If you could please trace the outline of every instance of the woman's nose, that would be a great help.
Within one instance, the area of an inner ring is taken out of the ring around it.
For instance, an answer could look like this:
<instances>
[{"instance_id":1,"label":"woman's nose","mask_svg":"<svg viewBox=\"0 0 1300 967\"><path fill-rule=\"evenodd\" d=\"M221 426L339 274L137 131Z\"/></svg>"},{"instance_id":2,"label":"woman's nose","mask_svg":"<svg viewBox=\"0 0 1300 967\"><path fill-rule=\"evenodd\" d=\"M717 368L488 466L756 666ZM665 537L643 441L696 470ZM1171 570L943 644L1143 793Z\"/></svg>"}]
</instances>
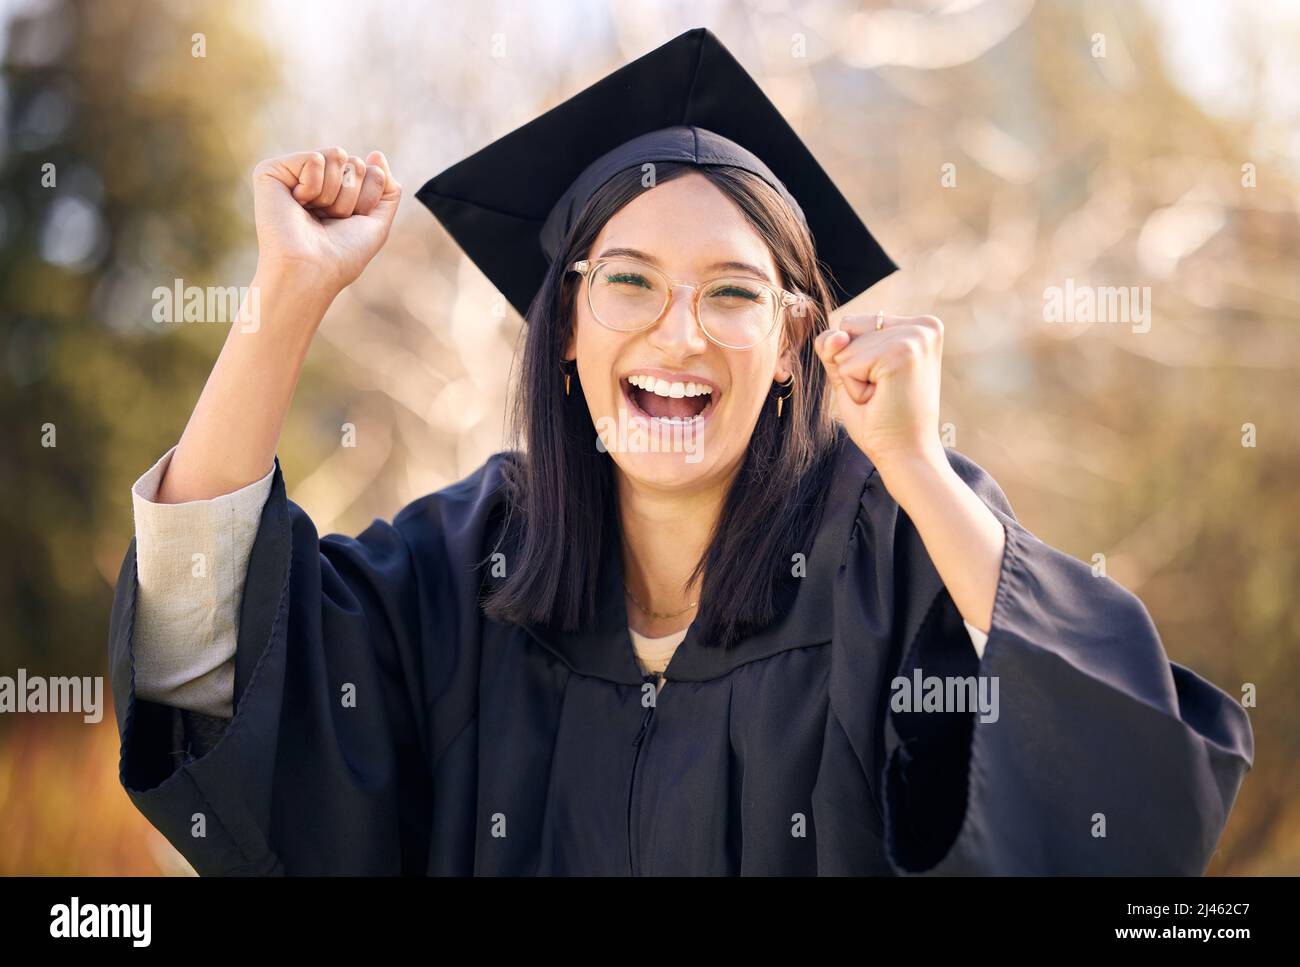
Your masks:
<instances>
[{"instance_id":1,"label":"woman's nose","mask_svg":"<svg viewBox=\"0 0 1300 967\"><path fill-rule=\"evenodd\" d=\"M672 287L669 302L656 325L650 331L649 338L652 344L668 355L674 357L683 357L700 353L706 349L708 341L700 325L694 308L696 290L691 286L680 284Z\"/></svg>"}]
</instances>

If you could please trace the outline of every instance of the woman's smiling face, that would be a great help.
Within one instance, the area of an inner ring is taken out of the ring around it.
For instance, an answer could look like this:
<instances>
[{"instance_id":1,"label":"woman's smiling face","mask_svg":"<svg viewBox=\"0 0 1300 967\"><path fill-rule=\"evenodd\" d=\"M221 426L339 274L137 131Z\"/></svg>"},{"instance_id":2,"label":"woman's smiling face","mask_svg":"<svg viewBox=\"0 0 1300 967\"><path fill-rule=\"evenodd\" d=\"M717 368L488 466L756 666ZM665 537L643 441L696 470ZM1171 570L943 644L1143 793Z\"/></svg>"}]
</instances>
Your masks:
<instances>
[{"instance_id":1,"label":"woman's smiling face","mask_svg":"<svg viewBox=\"0 0 1300 967\"><path fill-rule=\"evenodd\" d=\"M761 342L749 349L725 349L705 336L693 311L694 289L677 286L656 324L638 332L620 332L601 325L592 315L584 282L576 300L574 333L566 356L574 359L595 429L620 470L638 483L668 489L724 484L739 467L762 408L769 400L773 380L788 380L794 358L782 349L783 324L776 325ZM702 283L723 276L759 279L779 288L783 284L768 246L732 201L702 174L692 172L644 191L609 219L586 255L591 263L617 249L622 256L633 252L675 281ZM655 394L652 387L682 383L667 396Z\"/></svg>"}]
</instances>

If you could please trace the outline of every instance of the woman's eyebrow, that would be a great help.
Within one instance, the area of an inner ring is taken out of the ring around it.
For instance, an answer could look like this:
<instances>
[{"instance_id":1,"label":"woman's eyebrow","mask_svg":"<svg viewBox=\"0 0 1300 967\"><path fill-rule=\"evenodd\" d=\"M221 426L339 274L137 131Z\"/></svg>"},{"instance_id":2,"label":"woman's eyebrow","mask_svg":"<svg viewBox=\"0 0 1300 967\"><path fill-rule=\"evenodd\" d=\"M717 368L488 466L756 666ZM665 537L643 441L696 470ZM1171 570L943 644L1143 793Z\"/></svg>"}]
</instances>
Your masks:
<instances>
[{"instance_id":1,"label":"woman's eyebrow","mask_svg":"<svg viewBox=\"0 0 1300 967\"><path fill-rule=\"evenodd\" d=\"M752 264L739 261L718 261L706 267L708 271L721 269L748 272L770 283L770 278L764 270ZM619 257L627 257L641 260L657 267L661 267L660 263L654 256L633 248L621 247L614 247L604 251L598 258Z\"/></svg>"}]
</instances>

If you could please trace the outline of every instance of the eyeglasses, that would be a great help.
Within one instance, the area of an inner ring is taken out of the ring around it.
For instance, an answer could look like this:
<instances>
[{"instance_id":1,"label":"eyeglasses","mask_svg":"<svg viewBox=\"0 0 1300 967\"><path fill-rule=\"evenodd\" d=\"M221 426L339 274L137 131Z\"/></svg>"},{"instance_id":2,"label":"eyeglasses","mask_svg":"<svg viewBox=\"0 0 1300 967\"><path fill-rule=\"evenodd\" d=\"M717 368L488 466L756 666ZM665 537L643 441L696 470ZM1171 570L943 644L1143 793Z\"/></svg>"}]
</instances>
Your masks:
<instances>
[{"instance_id":1,"label":"eyeglasses","mask_svg":"<svg viewBox=\"0 0 1300 967\"><path fill-rule=\"evenodd\" d=\"M609 329L622 332L641 332L657 323L669 303L672 289L680 284L695 288L693 310L703 332L713 342L725 348L747 349L759 344L773 331L784 308L795 306L795 315L803 315L808 298L749 277L723 277L701 283L673 281L657 268L639 260L626 257L612 257L594 261L578 260L569 267L587 279L588 304L595 319Z\"/></svg>"}]
</instances>

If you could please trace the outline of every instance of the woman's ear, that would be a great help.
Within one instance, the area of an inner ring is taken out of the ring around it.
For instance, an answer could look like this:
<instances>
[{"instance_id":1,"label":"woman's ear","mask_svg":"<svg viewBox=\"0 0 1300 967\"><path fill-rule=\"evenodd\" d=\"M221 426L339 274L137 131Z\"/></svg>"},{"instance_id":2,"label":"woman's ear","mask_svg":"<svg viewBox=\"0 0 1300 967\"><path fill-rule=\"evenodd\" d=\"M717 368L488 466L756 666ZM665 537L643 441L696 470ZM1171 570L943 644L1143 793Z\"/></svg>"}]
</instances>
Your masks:
<instances>
[{"instance_id":1,"label":"woman's ear","mask_svg":"<svg viewBox=\"0 0 1300 967\"><path fill-rule=\"evenodd\" d=\"M562 357L567 361L571 361L576 360L576 331L571 333Z\"/></svg>"},{"instance_id":2,"label":"woman's ear","mask_svg":"<svg viewBox=\"0 0 1300 967\"><path fill-rule=\"evenodd\" d=\"M778 357L775 375L776 382L786 382L797 368L797 357L793 349L786 344Z\"/></svg>"}]
</instances>

